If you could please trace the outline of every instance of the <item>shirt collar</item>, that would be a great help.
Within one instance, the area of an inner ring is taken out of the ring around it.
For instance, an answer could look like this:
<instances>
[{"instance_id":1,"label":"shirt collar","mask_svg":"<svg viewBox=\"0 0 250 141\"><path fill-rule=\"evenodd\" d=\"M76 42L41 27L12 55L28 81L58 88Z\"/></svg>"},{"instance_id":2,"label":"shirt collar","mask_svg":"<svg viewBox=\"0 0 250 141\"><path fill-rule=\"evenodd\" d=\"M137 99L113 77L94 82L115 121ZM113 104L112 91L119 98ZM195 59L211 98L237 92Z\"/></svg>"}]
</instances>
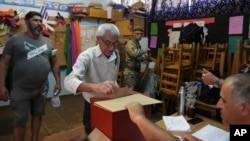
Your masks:
<instances>
[{"instance_id":1,"label":"shirt collar","mask_svg":"<svg viewBox=\"0 0 250 141\"><path fill-rule=\"evenodd\" d=\"M101 50L99 45L97 45L97 49L96 54L97 57L101 56L103 54Z\"/></svg>"},{"instance_id":2,"label":"shirt collar","mask_svg":"<svg viewBox=\"0 0 250 141\"><path fill-rule=\"evenodd\" d=\"M96 56L98 57L102 56L102 55L106 57L102 52L100 47L98 44L97 47ZM106 58L110 61L111 61L117 58L118 57L115 52L117 50L113 51L112 55L108 58Z\"/></svg>"}]
</instances>

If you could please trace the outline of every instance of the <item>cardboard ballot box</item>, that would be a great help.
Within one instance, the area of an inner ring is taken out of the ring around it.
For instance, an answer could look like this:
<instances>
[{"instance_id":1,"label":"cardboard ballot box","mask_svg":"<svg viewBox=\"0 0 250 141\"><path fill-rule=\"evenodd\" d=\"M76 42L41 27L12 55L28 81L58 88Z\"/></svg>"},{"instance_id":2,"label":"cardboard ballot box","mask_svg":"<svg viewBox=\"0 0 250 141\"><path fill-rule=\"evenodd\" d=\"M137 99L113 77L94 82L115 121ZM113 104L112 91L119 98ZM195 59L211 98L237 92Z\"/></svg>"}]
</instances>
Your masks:
<instances>
[{"instance_id":1,"label":"cardboard ballot box","mask_svg":"<svg viewBox=\"0 0 250 141\"><path fill-rule=\"evenodd\" d=\"M126 104L132 101L137 101L144 105L144 110L146 114L146 115L149 119L151 116L151 107L150 105L158 103L161 103L161 101L153 99L149 97L142 94L131 94L133 95L128 95L118 98L107 100L97 98L93 98L89 101L91 101L91 123L92 129L97 128L113 141L145 141L145 140L142 134L139 129L131 120L128 112L125 108Z\"/></svg>"}]
</instances>

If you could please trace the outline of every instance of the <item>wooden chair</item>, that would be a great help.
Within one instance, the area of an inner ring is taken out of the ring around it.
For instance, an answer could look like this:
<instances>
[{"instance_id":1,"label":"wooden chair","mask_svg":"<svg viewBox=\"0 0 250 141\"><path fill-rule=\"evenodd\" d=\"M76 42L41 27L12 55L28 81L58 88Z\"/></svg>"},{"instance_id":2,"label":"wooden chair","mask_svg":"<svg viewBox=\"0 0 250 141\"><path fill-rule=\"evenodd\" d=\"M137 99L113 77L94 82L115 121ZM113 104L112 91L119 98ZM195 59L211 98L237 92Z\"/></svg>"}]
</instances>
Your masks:
<instances>
[{"instance_id":1,"label":"wooden chair","mask_svg":"<svg viewBox=\"0 0 250 141\"><path fill-rule=\"evenodd\" d=\"M200 81L201 81L202 69L205 68L209 70L215 70L215 69L220 71L220 75L223 76L224 76L225 67L225 63L227 52L228 45L227 43L221 44L215 43L217 44L207 44L206 46L202 47L198 45L197 48L195 66L195 70L194 74L195 80Z\"/></svg>"},{"instance_id":2,"label":"wooden chair","mask_svg":"<svg viewBox=\"0 0 250 141\"><path fill-rule=\"evenodd\" d=\"M196 100L195 107L196 105L196 110L201 110L201 114L203 112L208 112L208 116L209 116L213 119L218 119L218 114L217 114L219 110L219 109L216 105L208 104L207 104L199 100Z\"/></svg>"},{"instance_id":3,"label":"wooden chair","mask_svg":"<svg viewBox=\"0 0 250 141\"><path fill-rule=\"evenodd\" d=\"M223 78L225 74L224 75L226 62L226 57L228 53L228 43L220 43L216 44L217 46L217 53L216 64L216 68L218 68L220 72L220 74Z\"/></svg>"},{"instance_id":4,"label":"wooden chair","mask_svg":"<svg viewBox=\"0 0 250 141\"><path fill-rule=\"evenodd\" d=\"M194 59L193 55L194 51L194 44L181 44L176 47L178 48L166 48L164 45L163 50L162 61L161 78L159 91L162 97L163 103L163 105L162 110L164 115L168 114L172 114L172 111L174 111L173 107L168 110L167 111L167 107L169 109L169 106L171 106L175 105L173 100L175 100L174 96L175 97L179 90L180 84L184 82L185 78L187 82L189 78L190 80L192 76L193 72L193 67ZM187 78L182 74L190 74L188 75L184 75L187 76L191 76L191 77Z\"/></svg>"},{"instance_id":5,"label":"wooden chair","mask_svg":"<svg viewBox=\"0 0 250 141\"><path fill-rule=\"evenodd\" d=\"M225 43L226 44L208 44L203 47L202 47L198 45L197 48L196 56L194 76L196 81L202 81L202 78L201 78L203 71L202 69L205 68L209 69L214 70L216 69L220 71L220 75L222 76L224 75L225 57L227 53L227 46L229 46ZM217 114L219 109L215 106L217 105L207 104L197 99L196 102L196 106L195 104L197 111L198 111L202 113L206 113L207 116L209 116L214 119L218 119L218 114Z\"/></svg>"},{"instance_id":6,"label":"wooden chair","mask_svg":"<svg viewBox=\"0 0 250 141\"><path fill-rule=\"evenodd\" d=\"M249 60L250 45L247 45L247 41L245 41L243 45L242 40L238 40L237 43L237 49L235 54L234 55L233 63L231 71L231 74L235 74L244 72L244 69L248 66Z\"/></svg>"},{"instance_id":7,"label":"wooden chair","mask_svg":"<svg viewBox=\"0 0 250 141\"><path fill-rule=\"evenodd\" d=\"M215 69L215 65L216 59L217 50L216 46L215 48L205 47L207 46L201 47L202 46L197 46L196 58L195 71L195 80L202 81L201 77L202 75L202 69L205 68L210 69L208 70L213 69L213 70Z\"/></svg>"},{"instance_id":8,"label":"wooden chair","mask_svg":"<svg viewBox=\"0 0 250 141\"><path fill-rule=\"evenodd\" d=\"M147 62L145 68L145 69L142 73L142 74L140 75L145 76L146 73L149 72L153 72L159 75L160 77L160 69L161 59L160 61L161 57L159 56L155 57L157 58L151 57L150 58ZM149 67L150 63L154 63L154 67L152 68Z\"/></svg>"},{"instance_id":9,"label":"wooden chair","mask_svg":"<svg viewBox=\"0 0 250 141\"><path fill-rule=\"evenodd\" d=\"M244 48L246 56L245 55L247 64L248 68L250 65L250 39L246 39L245 41L244 39Z\"/></svg>"}]
</instances>

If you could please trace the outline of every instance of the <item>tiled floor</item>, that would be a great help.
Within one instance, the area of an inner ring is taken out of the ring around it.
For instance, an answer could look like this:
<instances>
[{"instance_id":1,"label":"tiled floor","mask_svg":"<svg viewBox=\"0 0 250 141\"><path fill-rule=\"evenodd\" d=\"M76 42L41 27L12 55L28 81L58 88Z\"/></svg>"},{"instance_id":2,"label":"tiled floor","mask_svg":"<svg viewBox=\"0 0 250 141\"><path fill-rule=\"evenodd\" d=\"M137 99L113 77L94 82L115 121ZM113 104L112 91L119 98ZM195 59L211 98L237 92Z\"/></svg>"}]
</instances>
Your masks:
<instances>
[{"instance_id":1,"label":"tiled floor","mask_svg":"<svg viewBox=\"0 0 250 141\"><path fill-rule=\"evenodd\" d=\"M81 95L73 96L75 95L65 95L60 97L61 103L61 107L57 108L52 107L50 101L50 99L47 99L46 108L46 113L43 118L43 121L40 133L39 141L43 141L45 137L46 136L65 131L81 126L82 126L83 101L83 99ZM2 106L4 107L0 107L0 141L12 141L12 135L11 137L12 127L12 119L11 110L9 106ZM31 136L30 131L30 121L26 126L26 130L25 141L29 141ZM156 121L160 119L161 117L161 113L157 111L152 113L152 121Z\"/></svg>"}]
</instances>

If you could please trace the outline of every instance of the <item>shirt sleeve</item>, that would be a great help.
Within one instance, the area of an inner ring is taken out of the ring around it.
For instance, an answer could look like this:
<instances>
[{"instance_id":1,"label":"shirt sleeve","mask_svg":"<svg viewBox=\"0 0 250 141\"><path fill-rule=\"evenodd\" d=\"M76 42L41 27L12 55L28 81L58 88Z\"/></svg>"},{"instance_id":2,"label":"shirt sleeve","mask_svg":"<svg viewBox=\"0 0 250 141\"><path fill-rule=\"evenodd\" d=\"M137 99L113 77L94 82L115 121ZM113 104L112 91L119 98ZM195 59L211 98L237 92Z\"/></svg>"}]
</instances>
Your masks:
<instances>
[{"instance_id":1,"label":"shirt sleeve","mask_svg":"<svg viewBox=\"0 0 250 141\"><path fill-rule=\"evenodd\" d=\"M81 83L85 82L85 79L86 71L88 67L88 63L90 58L89 57L87 54L83 54L83 53L79 55L74 65L73 64L73 69L71 73L65 77L64 82L65 87L66 89L74 94L77 94L77 90Z\"/></svg>"},{"instance_id":2,"label":"shirt sleeve","mask_svg":"<svg viewBox=\"0 0 250 141\"><path fill-rule=\"evenodd\" d=\"M125 49L129 56L136 58L140 56L142 56L142 55L147 53L147 50L145 49L141 49L141 48L136 46L136 44L131 41L128 41L128 42L125 47Z\"/></svg>"},{"instance_id":3,"label":"shirt sleeve","mask_svg":"<svg viewBox=\"0 0 250 141\"><path fill-rule=\"evenodd\" d=\"M65 77L64 81L64 85L66 89L76 95L77 93L77 89L82 82L82 81L77 78L73 71L71 73Z\"/></svg>"}]
</instances>

